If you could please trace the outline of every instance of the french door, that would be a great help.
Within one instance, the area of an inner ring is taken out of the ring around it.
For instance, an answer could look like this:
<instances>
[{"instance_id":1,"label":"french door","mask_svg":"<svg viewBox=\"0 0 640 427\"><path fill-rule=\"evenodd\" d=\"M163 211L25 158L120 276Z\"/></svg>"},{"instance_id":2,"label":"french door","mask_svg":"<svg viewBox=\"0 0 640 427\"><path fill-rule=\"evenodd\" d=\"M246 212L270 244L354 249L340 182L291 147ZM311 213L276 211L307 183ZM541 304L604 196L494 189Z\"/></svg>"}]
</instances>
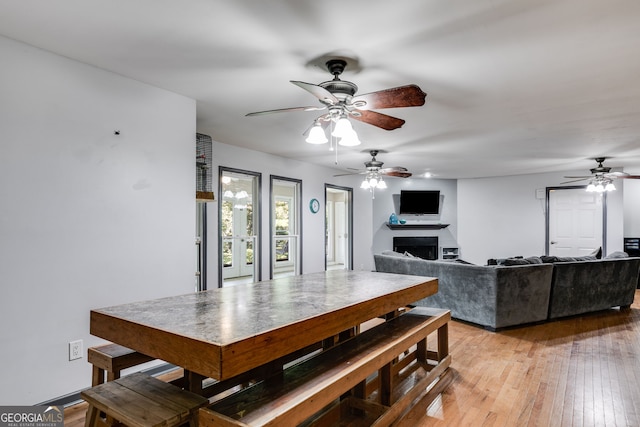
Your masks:
<instances>
[{"instance_id":1,"label":"french door","mask_svg":"<svg viewBox=\"0 0 640 427\"><path fill-rule=\"evenodd\" d=\"M260 201L260 174L251 172L221 167L220 172L219 234L220 238L219 253L219 269L220 287L239 283L254 282L260 280L260 248L259 235Z\"/></svg>"},{"instance_id":2,"label":"french door","mask_svg":"<svg viewBox=\"0 0 640 427\"><path fill-rule=\"evenodd\" d=\"M341 187L325 184L325 191L325 270L342 269L352 270L352 226L352 188Z\"/></svg>"},{"instance_id":3,"label":"french door","mask_svg":"<svg viewBox=\"0 0 640 427\"><path fill-rule=\"evenodd\" d=\"M301 189L302 181L293 179L271 176L270 192L271 196L271 213L270 217L271 237L271 278L302 274L301 233Z\"/></svg>"}]
</instances>

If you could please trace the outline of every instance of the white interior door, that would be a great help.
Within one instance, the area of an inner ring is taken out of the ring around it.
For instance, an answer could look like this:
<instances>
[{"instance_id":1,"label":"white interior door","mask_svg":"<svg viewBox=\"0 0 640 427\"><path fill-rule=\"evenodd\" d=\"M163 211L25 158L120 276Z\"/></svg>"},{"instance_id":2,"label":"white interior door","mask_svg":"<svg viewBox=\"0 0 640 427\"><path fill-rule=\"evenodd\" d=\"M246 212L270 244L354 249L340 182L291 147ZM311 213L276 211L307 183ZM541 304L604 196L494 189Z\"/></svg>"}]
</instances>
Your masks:
<instances>
[{"instance_id":1,"label":"white interior door","mask_svg":"<svg viewBox=\"0 0 640 427\"><path fill-rule=\"evenodd\" d=\"M570 188L568 189L553 189L549 191L548 233L549 237L548 254L558 256L583 256L589 254L602 245L603 239L603 194L589 193L582 188Z\"/></svg>"}]
</instances>

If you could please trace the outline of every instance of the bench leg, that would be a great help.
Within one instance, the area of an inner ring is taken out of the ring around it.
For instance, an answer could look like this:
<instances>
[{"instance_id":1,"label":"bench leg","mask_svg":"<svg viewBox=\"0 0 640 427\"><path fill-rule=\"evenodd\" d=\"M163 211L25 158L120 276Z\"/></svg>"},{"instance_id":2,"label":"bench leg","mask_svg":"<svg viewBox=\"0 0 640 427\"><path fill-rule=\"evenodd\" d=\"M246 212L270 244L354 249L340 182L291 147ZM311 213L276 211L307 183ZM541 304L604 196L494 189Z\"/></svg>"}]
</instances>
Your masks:
<instances>
[{"instance_id":1,"label":"bench leg","mask_svg":"<svg viewBox=\"0 0 640 427\"><path fill-rule=\"evenodd\" d=\"M92 372L92 386L96 386L101 384L104 383L105 379L105 371L97 366L93 365Z\"/></svg>"},{"instance_id":2,"label":"bench leg","mask_svg":"<svg viewBox=\"0 0 640 427\"><path fill-rule=\"evenodd\" d=\"M416 359L420 362L426 363L428 359L427 340L428 339L423 339L417 343L416 358Z\"/></svg>"},{"instance_id":3,"label":"bench leg","mask_svg":"<svg viewBox=\"0 0 640 427\"><path fill-rule=\"evenodd\" d=\"M381 368L378 372L379 380L379 403L386 406L391 406L391 395L393 387L392 380L392 364L388 363Z\"/></svg>"},{"instance_id":4,"label":"bench leg","mask_svg":"<svg viewBox=\"0 0 640 427\"><path fill-rule=\"evenodd\" d=\"M438 346L438 360L439 362L449 355L448 336L448 323L446 323L440 327L437 332Z\"/></svg>"},{"instance_id":5,"label":"bench leg","mask_svg":"<svg viewBox=\"0 0 640 427\"><path fill-rule=\"evenodd\" d=\"M203 391L203 381L205 377L192 371L184 370L184 380L183 385L185 389L192 392L197 394L202 395Z\"/></svg>"},{"instance_id":6,"label":"bench leg","mask_svg":"<svg viewBox=\"0 0 640 427\"><path fill-rule=\"evenodd\" d=\"M99 418L100 415L98 410L93 405L89 405L87 409L87 412L85 418L85 427L92 427L97 426L97 422Z\"/></svg>"}]
</instances>

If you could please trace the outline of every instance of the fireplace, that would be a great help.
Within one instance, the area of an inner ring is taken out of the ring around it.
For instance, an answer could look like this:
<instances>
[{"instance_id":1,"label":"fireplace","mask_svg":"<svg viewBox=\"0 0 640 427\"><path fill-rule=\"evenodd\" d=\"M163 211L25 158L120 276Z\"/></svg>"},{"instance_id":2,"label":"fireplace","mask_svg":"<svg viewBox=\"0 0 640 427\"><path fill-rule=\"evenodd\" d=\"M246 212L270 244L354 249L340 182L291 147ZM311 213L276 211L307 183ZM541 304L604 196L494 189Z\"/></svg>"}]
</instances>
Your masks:
<instances>
[{"instance_id":1,"label":"fireplace","mask_svg":"<svg viewBox=\"0 0 640 427\"><path fill-rule=\"evenodd\" d=\"M402 253L407 252L414 256L429 260L438 260L438 237L393 237L393 251Z\"/></svg>"}]
</instances>

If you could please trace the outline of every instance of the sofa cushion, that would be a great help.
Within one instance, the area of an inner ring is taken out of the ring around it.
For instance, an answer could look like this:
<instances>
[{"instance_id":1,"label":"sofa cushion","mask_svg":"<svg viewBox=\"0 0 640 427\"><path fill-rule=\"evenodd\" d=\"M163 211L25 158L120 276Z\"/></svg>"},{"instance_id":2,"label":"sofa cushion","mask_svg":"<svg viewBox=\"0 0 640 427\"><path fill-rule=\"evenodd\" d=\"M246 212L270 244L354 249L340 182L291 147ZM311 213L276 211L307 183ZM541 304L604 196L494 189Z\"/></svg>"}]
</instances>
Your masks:
<instances>
[{"instance_id":1,"label":"sofa cushion","mask_svg":"<svg viewBox=\"0 0 640 427\"><path fill-rule=\"evenodd\" d=\"M508 266L519 265L528 265L529 263L526 259L522 258L508 258L501 261L500 261L498 265Z\"/></svg>"},{"instance_id":2,"label":"sofa cushion","mask_svg":"<svg viewBox=\"0 0 640 427\"><path fill-rule=\"evenodd\" d=\"M620 251L616 251L612 253L607 255L605 258L606 259L614 259L627 258L629 257L627 253L625 252Z\"/></svg>"},{"instance_id":3,"label":"sofa cushion","mask_svg":"<svg viewBox=\"0 0 640 427\"><path fill-rule=\"evenodd\" d=\"M584 261L588 261L597 260L596 256L590 255L585 256L575 257L569 257L547 256L541 256L540 258L543 263L560 263L569 262Z\"/></svg>"},{"instance_id":4,"label":"sofa cushion","mask_svg":"<svg viewBox=\"0 0 640 427\"><path fill-rule=\"evenodd\" d=\"M456 263L468 265L476 265L472 263L462 259L458 258L453 261Z\"/></svg>"},{"instance_id":5,"label":"sofa cushion","mask_svg":"<svg viewBox=\"0 0 640 427\"><path fill-rule=\"evenodd\" d=\"M542 262L541 258L536 256L531 256L533 257L521 258L508 258L502 261L502 264L498 264L500 265L509 266L518 265L541 264L542 264Z\"/></svg>"},{"instance_id":6,"label":"sofa cushion","mask_svg":"<svg viewBox=\"0 0 640 427\"><path fill-rule=\"evenodd\" d=\"M522 260L525 258L522 256L512 256L514 257L505 258L501 258L493 260L493 259L488 261L495 261L495 264L488 264L491 265L504 265L504 264L506 260ZM514 265L522 265L520 264L511 264ZM514 262L518 262L516 261L511 261Z\"/></svg>"},{"instance_id":7,"label":"sofa cushion","mask_svg":"<svg viewBox=\"0 0 640 427\"><path fill-rule=\"evenodd\" d=\"M383 255L397 257L405 257L405 255L401 253L390 250L385 250L381 252Z\"/></svg>"},{"instance_id":8,"label":"sofa cushion","mask_svg":"<svg viewBox=\"0 0 640 427\"><path fill-rule=\"evenodd\" d=\"M540 257L543 263L567 262L582 261L586 261L600 259L602 258L602 248L600 247L585 256L573 257L568 257L548 256L544 255Z\"/></svg>"},{"instance_id":9,"label":"sofa cushion","mask_svg":"<svg viewBox=\"0 0 640 427\"><path fill-rule=\"evenodd\" d=\"M575 257L575 260L578 261L586 261L597 260L597 257L592 255L586 255L588 256Z\"/></svg>"}]
</instances>

